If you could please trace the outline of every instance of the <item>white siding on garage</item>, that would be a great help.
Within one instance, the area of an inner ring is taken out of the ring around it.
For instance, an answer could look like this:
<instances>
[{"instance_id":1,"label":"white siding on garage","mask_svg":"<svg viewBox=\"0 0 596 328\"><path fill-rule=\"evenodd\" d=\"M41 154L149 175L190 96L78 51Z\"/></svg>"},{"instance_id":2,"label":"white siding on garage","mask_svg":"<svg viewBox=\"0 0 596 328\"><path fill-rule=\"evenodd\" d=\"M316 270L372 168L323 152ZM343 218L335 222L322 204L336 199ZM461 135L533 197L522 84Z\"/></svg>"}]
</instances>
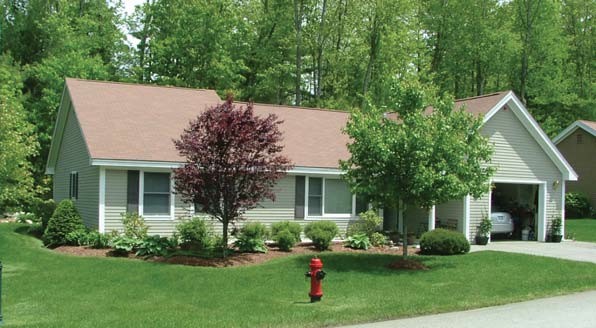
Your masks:
<instances>
[{"instance_id":1,"label":"white siding on garage","mask_svg":"<svg viewBox=\"0 0 596 328\"><path fill-rule=\"evenodd\" d=\"M68 111L62 141L59 149L58 160L56 164L53 179L53 197L56 202L69 198L69 185L71 172L78 172L78 198L74 202L86 226L97 230L99 222L99 171L98 167L91 166L87 149L76 115L71 106L68 99L65 100Z\"/></svg>"},{"instance_id":2,"label":"white siding on garage","mask_svg":"<svg viewBox=\"0 0 596 328\"><path fill-rule=\"evenodd\" d=\"M530 134L522 123L511 109L505 108L495 113L493 117L483 125L482 134L488 137L490 141L494 146L494 153L492 159L492 163L497 169L493 179L496 183L506 181L510 183L533 181L545 181L547 186L546 207L547 227L552 219L561 215L562 187L562 174L542 148ZM490 199L488 194L476 200L472 199L470 205L470 238L473 239L483 214L488 212ZM554 181L559 181L558 186Z\"/></svg>"}]
</instances>

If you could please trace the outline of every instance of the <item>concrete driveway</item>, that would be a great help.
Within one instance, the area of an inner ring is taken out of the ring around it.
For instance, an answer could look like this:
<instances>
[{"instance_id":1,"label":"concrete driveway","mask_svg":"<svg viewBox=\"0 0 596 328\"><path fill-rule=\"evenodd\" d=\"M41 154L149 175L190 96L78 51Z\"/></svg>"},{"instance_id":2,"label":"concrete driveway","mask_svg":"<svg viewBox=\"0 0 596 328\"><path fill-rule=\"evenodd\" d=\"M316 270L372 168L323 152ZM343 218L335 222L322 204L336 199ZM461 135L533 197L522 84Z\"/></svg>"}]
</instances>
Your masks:
<instances>
[{"instance_id":1,"label":"concrete driveway","mask_svg":"<svg viewBox=\"0 0 596 328\"><path fill-rule=\"evenodd\" d=\"M396 320L356 325L348 327L377 328L409 327L426 328L450 328L454 327L461 328L515 328L519 327L530 328L559 327L582 328L592 328L596 326L596 313L594 305L596 301L596 291L587 292L523 302L466 311L448 313Z\"/></svg>"},{"instance_id":2,"label":"concrete driveway","mask_svg":"<svg viewBox=\"0 0 596 328\"><path fill-rule=\"evenodd\" d=\"M547 243L539 242L517 241L494 241L485 246L471 245L471 252L488 250L527 254L579 261L596 263L596 243L581 242L573 241L564 241L560 243Z\"/></svg>"}]
</instances>

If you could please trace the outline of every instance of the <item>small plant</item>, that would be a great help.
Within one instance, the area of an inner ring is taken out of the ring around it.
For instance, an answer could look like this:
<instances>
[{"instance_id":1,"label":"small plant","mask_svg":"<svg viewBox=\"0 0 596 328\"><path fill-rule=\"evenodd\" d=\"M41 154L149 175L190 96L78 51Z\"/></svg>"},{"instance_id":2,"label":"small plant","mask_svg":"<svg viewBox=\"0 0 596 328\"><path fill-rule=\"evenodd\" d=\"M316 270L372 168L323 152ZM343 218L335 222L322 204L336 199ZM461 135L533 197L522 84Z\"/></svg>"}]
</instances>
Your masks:
<instances>
[{"instance_id":1,"label":"small plant","mask_svg":"<svg viewBox=\"0 0 596 328\"><path fill-rule=\"evenodd\" d=\"M152 235L154 236L149 236L144 239L139 243L137 252L136 253L137 256L165 256L168 252L170 250L176 247L176 243L173 243L173 239L170 239L166 237L161 237L158 235Z\"/></svg>"},{"instance_id":2,"label":"small plant","mask_svg":"<svg viewBox=\"0 0 596 328\"><path fill-rule=\"evenodd\" d=\"M287 230L282 230L278 232L274 235L273 239L277 244L280 250L285 251L290 251L294 246L297 242L295 235L291 231L286 229Z\"/></svg>"},{"instance_id":3,"label":"small plant","mask_svg":"<svg viewBox=\"0 0 596 328\"><path fill-rule=\"evenodd\" d=\"M55 247L67 244L68 242L65 236L74 231L81 230L85 230L85 227L82 221L81 217L74 204L71 199L65 199L60 202L48 223L47 229L45 230L43 238L44 244L49 247Z\"/></svg>"},{"instance_id":4,"label":"small plant","mask_svg":"<svg viewBox=\"0 0 596 328\"><path fill-rule=\"evenodd\" d=\"M560 217L556 217L552 219L551 224L551 240L554 242L560 242L562 239L562 220Z\"/></svg>"},{"instance_id":5,"label":"small plant","mask_svg":"<svg viewBox=\"0 0 596 328\"><path fill-rule=\"evenodd\" d=\"M316 249L321 250L327 250L329 247L333 238L335 238L339 232L337 225L331 221L316 221L306 225L304 231L307 238L311 239Z\"/></svg>"},{"instance_id":6,"label":"small plant","mask_svg":"<svg viewBox=\"0 0 596 328\"><path fill-rule=\"evenodd\" d=\"M467 253L470 249L470 245L467 239L462 233L450 230L442 229L434 229L436 230L429 231L423 234L420 241L421 253L425 255L454 255Z\"/></svg>"},{"instance_id":7,"label":"small plant","mask_svg":"<svg viewBox=\"0 0 596 328\"><path fill-rule=\"evenodd\" d=\"M130 238L141 240L147 237L148 228L145 222L143 217L138 215L138 213L124 213L121 214L124 227L124 235Z\"/></svg>"},{"instance_id":8,"label":"small plant","mask_svg":"<svg viewBox=\"0 0 596 328\"><path fill-rule=\"evenodd\" d=\"M97 231L91 231L88 235L88 244L91 248L100 249L109 248L110 242L112 237L108 234L104 234L100 233Z\"/></svg>"},{"instance_id":9,"label":"small plant","mask_svg":"<svg viewBox=\"0 0 596 328\"><path fill-rule=\"evenodd\" d=\"M301 241L301 236L302 228L299 223L295 222L286 221L282 221L280 222L276 222L271 225L271 234L273 238L282 231L287 230L293 234L295 239L297 242Z\"/></svg>"},{"instance_id":10,"label":"small plant","mask_svg":"<svg viewBox=\"0 0 596 328\"><path fill-rule=\"evenodd\" d=\"M177 230L175 235L179 240L183 249L187 249L202 250L207 249L213 246L214 240L211 228L206 221L198 217L193 218L185 221L176 226Z\"/></svg>"},{"instance_id":11,"label":"small plant","mask_svg":"<svg viewBox=\"0 0 596 328\"><path fill-rule=\"evenodd\" d=\"M369 238L366 234L362 233L360 234L355 234L351 236L348 237L346 243L350 248L357 249L362 249L367 250L371 245Z\"/></svg>"},{"instance_id":12,"label":"small plant","mask_svg":"<svg viewBox=\"0 0 596 328\"><path fill-rule=\"evenodd\" d=\"M379 246L383 246L387 244L388 242L387 237L383 234L379 232L376 232L369 236L370 241L372 246L378 247Z\"/></svg>"},{"instance_id":13,"label":"small plant","mask_svg":"<svg viewBox=\"0 0 596 328\"><path fill-rule=\"evenodd\" d=\"M267 231L266 226L258 222L252 222L245 225L240 231L236 241L235 240L234 245L238 248L240 252L260 252L265 253L267 252L267 248L265 244L265 239L267 236Z\"/></svg>"},{"instance_id":14,"label":"small plant","mask_svg":"<svg viewBox=\"0 0 596 328\"><path fill-rule=\"evenodd\" d=\"M371 238L373 234L380 231L379 227L384 220L378 215L376 211L371 209L367 211L360 214L360 218L355 222L348 227L347 231L347 235L350 236L357 234L364 234L370 238Z\"/></svg>"},{"instance_id":15,"label":"small plant","mask_svg":"<svg viewBox=\"0 0 596 328\"><path fill-rule=\"evenodd\" d=\"M76 230L71 232L66 235L66 244L68 245L79 246L84 246L89 245L90 240L88 231L85 229L79 229L81 230Z\"/></svg>"},{"instance_id":16,"label":"small plant","mask_svg":"<svg viewBox=\"0 0 596 328\"><path fill-rule=\"evenodd\" d=\"M127 255L138 248L141 242L137 239L129 237L125 235L123 235L113 238L111 242L111 246L114 250L114 254L122 256Z\"/></svg>"},{"instance_id":17,"label":"small plant","mask_svg":"<svg viewBox=\"0 0 596 328\"><path fill-rule=\"evenodd\" d=\"M19 213L17 216L17 222L22 223L32 224L33 223L39 223L39 221L38 217L36 217L34 213Z\"/></svg>"},{"instance_id":18,"label":"small plant","mask_svg":"<svg viewBox=\"0 0 596 328\"><path fill-rule=\"evenodd\" d=\"M481 236L485 237L489 237L492 229L492 221L485 215L481 221L479 226L478 227L478 235Z\"/></svg>"}]
</instances>

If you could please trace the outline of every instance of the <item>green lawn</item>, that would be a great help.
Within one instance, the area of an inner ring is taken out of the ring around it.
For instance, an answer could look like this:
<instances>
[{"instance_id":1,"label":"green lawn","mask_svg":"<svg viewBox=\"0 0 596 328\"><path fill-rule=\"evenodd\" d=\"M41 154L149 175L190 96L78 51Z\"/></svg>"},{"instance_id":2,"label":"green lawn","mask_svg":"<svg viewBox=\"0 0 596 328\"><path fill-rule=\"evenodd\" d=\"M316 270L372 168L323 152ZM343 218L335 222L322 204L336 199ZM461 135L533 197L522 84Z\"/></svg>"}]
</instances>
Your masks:
<instances>
[{"instance_id":1,"label":"green lawn","mask_svg":"<svg viewBox=\"0 0 596 328\"><path fill-rule=\"evenodd\" d=\"M565 234L567 235L572 234L576 240L581 241L592 242L596 242L596 219L565 219Z\"/></svg>"},{"instance_id":2,"label":"green lawn","mask_svg":"<svg viewBox=\"0 0 596 328\"><path fill-rule=\"evenodd\" d=\"M304 277L310 257L296 256L279 259L257 266L220 269L178 266L115 258L82 258L59 254L43 248L37 239L14 232L20 226L13 224L0 224L0 258L4 264L3 300L5 327L299 327L309 327L344 324L474 308L596 288L596 265L514 254L483 252L451 257L421 257L432 270L415 272L396 272L383 267L397 257L385 255L326 253L321 255L328 275L325 281L323 302L308 304L308 283Z\"/></svg>"}]
</instances>

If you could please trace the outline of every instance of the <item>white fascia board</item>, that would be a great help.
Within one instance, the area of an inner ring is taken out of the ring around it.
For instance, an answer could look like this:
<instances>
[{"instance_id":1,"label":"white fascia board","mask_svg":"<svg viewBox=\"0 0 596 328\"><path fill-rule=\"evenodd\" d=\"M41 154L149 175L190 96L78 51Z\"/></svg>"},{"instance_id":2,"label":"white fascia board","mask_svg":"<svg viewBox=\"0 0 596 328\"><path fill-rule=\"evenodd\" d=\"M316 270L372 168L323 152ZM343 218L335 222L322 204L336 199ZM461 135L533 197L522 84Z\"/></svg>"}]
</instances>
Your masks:
<instances>
[{"instance_id":1,"label":"white fascia board","mask_svg":"<svg viewBox=\"0 0 596 328\"><path fill-rule=\"evenodd\" d=\"M170 169L182 167L184 163L178 162L154 161L128 160L123 160L101 159L91 159L90 165L95 166L100 166L116 168L157 168Z\"/></svg>"},{"instance_id":2,"label":"white fascia board","mask_svg":"<svg viewBox=\"0 0 596 328\"><path fill-rule=\"evenodd\" d=\"M126 160L98 159L92 159L90 164L93 166L99 166L117 168L148 168L171 169L183 167L184 163L180 162L154 161ZM287 172L288 174L297 175L340 175L346 173L339 169L332 168L302 167L297 166Z\"/></svg>"},{"instance_id":3,"label":"white fascia board","mask_svg":"<svg viewBox=\"0 0 596 328\"><path fill-rule=\"evenodd\" d=\"M65 108L65 99L67 95L67 87L66 83L65 83L61 98L53 133L52 137L52 141L50 147L46 164L45 174L53 175L55 172L55 166L59 149L61 144L62 138L66 124L66 117L65 117L70 109L70 105ZM70 97L67 98L70 100Z\"/></svg>"},{"instance_id":4,"label":"white fascia board","mask_svg":"<svg viewBox=\"0 0 596 328\"><path fill-rule=\"evenodd\" d=\"M507 95L506 95L487 113L483 119L483 123L485 123L501 109L504 105L508 105L514 113L542 148L563 174L566 180L577 181L578 175L569 164L555 146L524 106L511 90Z\"/></svg>"},{"instance_id":5,"label":"white fascia board","mask_svg":"<svg viewBox=\"0 0 596 328\"><path fill-rule=\"evenodd\" d=\"M576 121L573 123L565 129L558 135L553 139L553 144L557 144L566 138L577 129L580 128L587 132L596 137L596 130L595 130L581 121Z\"/></svg>"}]
</instances>

